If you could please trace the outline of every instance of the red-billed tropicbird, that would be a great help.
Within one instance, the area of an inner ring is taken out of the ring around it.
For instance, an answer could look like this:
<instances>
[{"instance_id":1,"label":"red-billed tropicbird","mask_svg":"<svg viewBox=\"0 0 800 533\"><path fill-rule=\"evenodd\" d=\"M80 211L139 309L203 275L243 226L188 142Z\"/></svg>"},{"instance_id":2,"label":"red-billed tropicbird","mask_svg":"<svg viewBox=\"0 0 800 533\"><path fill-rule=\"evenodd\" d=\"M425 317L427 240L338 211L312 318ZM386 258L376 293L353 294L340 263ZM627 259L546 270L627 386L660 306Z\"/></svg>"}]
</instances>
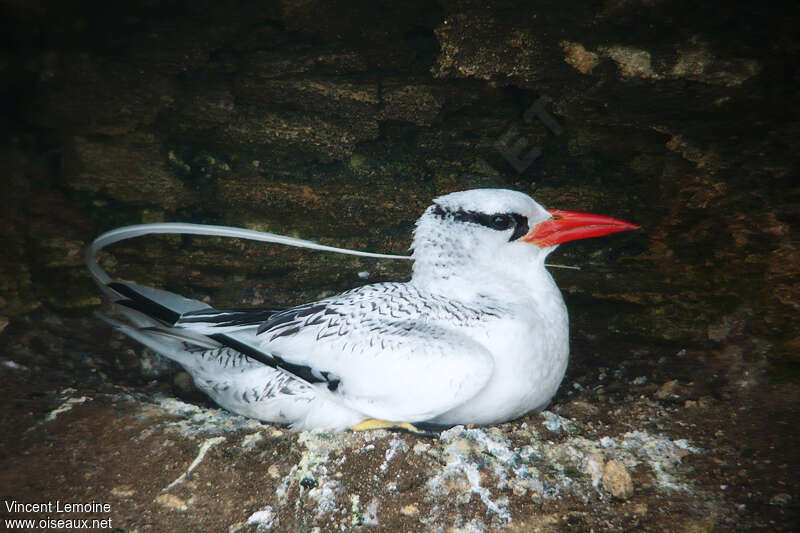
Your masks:
<instances>
[{"instance_id":1,"label":"red-billed tropicbird","mask_svg":"<svg viewBox=\"0 0 800 533\"><path fill-rule=\"evenodd\" d=\"M411 281L370 284L322 300L287 309L215 310L206 304L157 289L111 280L94 262L94 253L105 245L127 237L99 237L88 251L89 266L104 291L116 302L131 324L110 320L118 329L151 349L181 364L199 387L219 405L238 414L299 429L363 429L385 425L413 428L417 425L493 424L510 420L547 405L564 377L569 353L567 310L560 292L545 266L545 259L560 243L638 228L625 221L597 215L545 209L524 193L498 189L480 189L447 194L436 199L417 221L412 247L413 270ZM207 233L191 228L182 233Z\"/></svg>"}]
</instances>

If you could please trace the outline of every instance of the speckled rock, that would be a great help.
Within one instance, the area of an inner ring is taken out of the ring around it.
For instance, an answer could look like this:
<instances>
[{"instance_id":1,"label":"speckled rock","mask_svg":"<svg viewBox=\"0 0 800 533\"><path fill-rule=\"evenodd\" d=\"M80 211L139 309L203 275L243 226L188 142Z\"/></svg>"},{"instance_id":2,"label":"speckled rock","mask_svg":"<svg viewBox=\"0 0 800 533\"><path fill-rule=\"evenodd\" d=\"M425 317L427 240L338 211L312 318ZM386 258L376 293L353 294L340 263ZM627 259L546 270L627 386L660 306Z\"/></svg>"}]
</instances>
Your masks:
<instances>
[{"instance_id":1,"label":"speckled rock","mask_svg":"<svg viewBox=\"0 0 800 533\"><path fill-rule=\"evenodd\" d=\"M622 499L628 499L633 493L634 488L631 476L623 464L615 459L611 459L604 466L602 477L602 482L603 488L607 490L612 496Z\"/></svg>"},{"instance_id":2,"label":"speckled rock","mask_svg":"<svg viewBox=\"0 0 800 533\"><path fill-rule=\"evenodd\" d=\"M115 476L115 482L106 487L102 473L91 489L95 499L112 499L117 523L133 530L157 513L161 524L182 524L186 527L208 520L224 528L254 527L260 531L334 527L347 532L363 527L441 532L467 527L483 532L543 520L537 509L558 507L564 500L589 507L611 496L622 500L635 497L630 471L636 468L640 482L653 485L658 498L675 502L699 496L680 464L685 455L704 453L685 441L639 431L594 440L586 435L586 427L549 412L531 415L525 423L478 429L457 426L432 439L387 431L328 433L314 431L294 433L214 409L203 408L166 397L148 398L141 394L114 393L83 395L73 389L64 389L57 398L60 403L32 428L31 432L58 432L112 418L100 431L119 434L113 443L81 451L79 443L69 444L79 472L87 466L82 456L91 452L105 469L137 449L150 455L150 460ZM216 490L227 495L219 500Z\"/></svg>"}]
</instances>

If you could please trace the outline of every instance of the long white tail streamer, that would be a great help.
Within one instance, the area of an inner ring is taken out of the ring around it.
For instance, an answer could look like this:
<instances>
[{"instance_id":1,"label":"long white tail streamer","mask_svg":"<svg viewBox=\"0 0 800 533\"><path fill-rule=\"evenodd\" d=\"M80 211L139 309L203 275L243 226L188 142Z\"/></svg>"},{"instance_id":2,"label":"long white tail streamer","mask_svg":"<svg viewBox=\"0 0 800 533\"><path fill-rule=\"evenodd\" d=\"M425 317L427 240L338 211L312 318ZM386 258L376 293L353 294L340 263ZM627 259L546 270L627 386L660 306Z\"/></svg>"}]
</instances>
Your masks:
<instances>
[{"instance_id":1,"label":"long white tail streamer","mask_svg":"<svg viewBox=\"0 0 800 533\"><path fill-rule=\"evenodd\" d=\"M374 258L411 260L411 256L371 253L323 245L311 241L270 233L234 227L186 223L154 223L127 226L115 229L102 234L91 243L86 252L85 258L88 268L98 284L105 285L112 280L95 260L97 252L114 243L149 234L184 234L227 237L258 241L331 252Z\"/></svg>"},{"instance_id":2,"label":"long white tail streamer","mask_svg":"<svg viewBox=\"0 0 800 533\"><path fill-rule=\"evenodd\" d=\"M114 243L150 234L183 234L228 237L265 242L364 257L384 259L396 259L411 260L412 256L372 253L323 245L311 241L265 232L234 227L187 223L153 223L127 226L115 229L102 234L91 243L86 252L85 260L90 271L96 282L103 288L112 280L96 261L96 254L104 248ZM579 266L549 265L546 266L579 270Z\"/></svg>"}]
</instances>

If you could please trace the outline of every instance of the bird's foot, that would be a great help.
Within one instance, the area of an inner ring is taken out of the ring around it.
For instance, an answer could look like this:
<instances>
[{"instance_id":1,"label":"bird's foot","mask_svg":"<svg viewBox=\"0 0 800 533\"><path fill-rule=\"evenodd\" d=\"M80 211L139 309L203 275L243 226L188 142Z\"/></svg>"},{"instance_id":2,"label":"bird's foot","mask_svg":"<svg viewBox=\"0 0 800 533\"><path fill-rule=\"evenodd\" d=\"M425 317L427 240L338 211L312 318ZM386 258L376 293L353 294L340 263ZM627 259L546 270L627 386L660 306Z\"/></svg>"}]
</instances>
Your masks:
<instances>
[{"instance_id":1,"label":"bird's foot","mask_svg":"<svg viewBox=\"0 0 800 533\"><path fill-rule=\"evenodd\" d=\"M409 432L418 435L431 436L432 432L421 429L410 423L406 422L394 422L375 419L366 419L351 427L350 429L354 431L364 431L380 429L395 430L400 430Z\"/></svg>"}]
</instances>

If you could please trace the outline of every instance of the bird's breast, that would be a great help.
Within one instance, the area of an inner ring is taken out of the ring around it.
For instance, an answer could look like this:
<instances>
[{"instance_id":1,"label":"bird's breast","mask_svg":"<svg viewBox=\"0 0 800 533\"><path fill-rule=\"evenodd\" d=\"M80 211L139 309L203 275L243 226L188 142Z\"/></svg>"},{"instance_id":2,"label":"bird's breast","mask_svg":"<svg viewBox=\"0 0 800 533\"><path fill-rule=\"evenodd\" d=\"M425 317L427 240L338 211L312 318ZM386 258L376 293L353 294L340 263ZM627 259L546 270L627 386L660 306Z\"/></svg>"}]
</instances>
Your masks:
<instances>
[{"instance_id":1,"label":"bird's breast","mask_svg":"<svg viewBox=\"0 0 800 533\"><path fill-rule=\"evenodd\" d=\"M491 424L514 419L533 409L540 408L547 404L557 390L566 370L569 351L567 311L559 297L560 305L554 305L545 310L537 306L513 308L506 316L488 318L479 327L471 328L470 336L489 350L494 360L493 374L488 384L475 398L441 417L437 422Z\"/></svg>"}]
</instances>

